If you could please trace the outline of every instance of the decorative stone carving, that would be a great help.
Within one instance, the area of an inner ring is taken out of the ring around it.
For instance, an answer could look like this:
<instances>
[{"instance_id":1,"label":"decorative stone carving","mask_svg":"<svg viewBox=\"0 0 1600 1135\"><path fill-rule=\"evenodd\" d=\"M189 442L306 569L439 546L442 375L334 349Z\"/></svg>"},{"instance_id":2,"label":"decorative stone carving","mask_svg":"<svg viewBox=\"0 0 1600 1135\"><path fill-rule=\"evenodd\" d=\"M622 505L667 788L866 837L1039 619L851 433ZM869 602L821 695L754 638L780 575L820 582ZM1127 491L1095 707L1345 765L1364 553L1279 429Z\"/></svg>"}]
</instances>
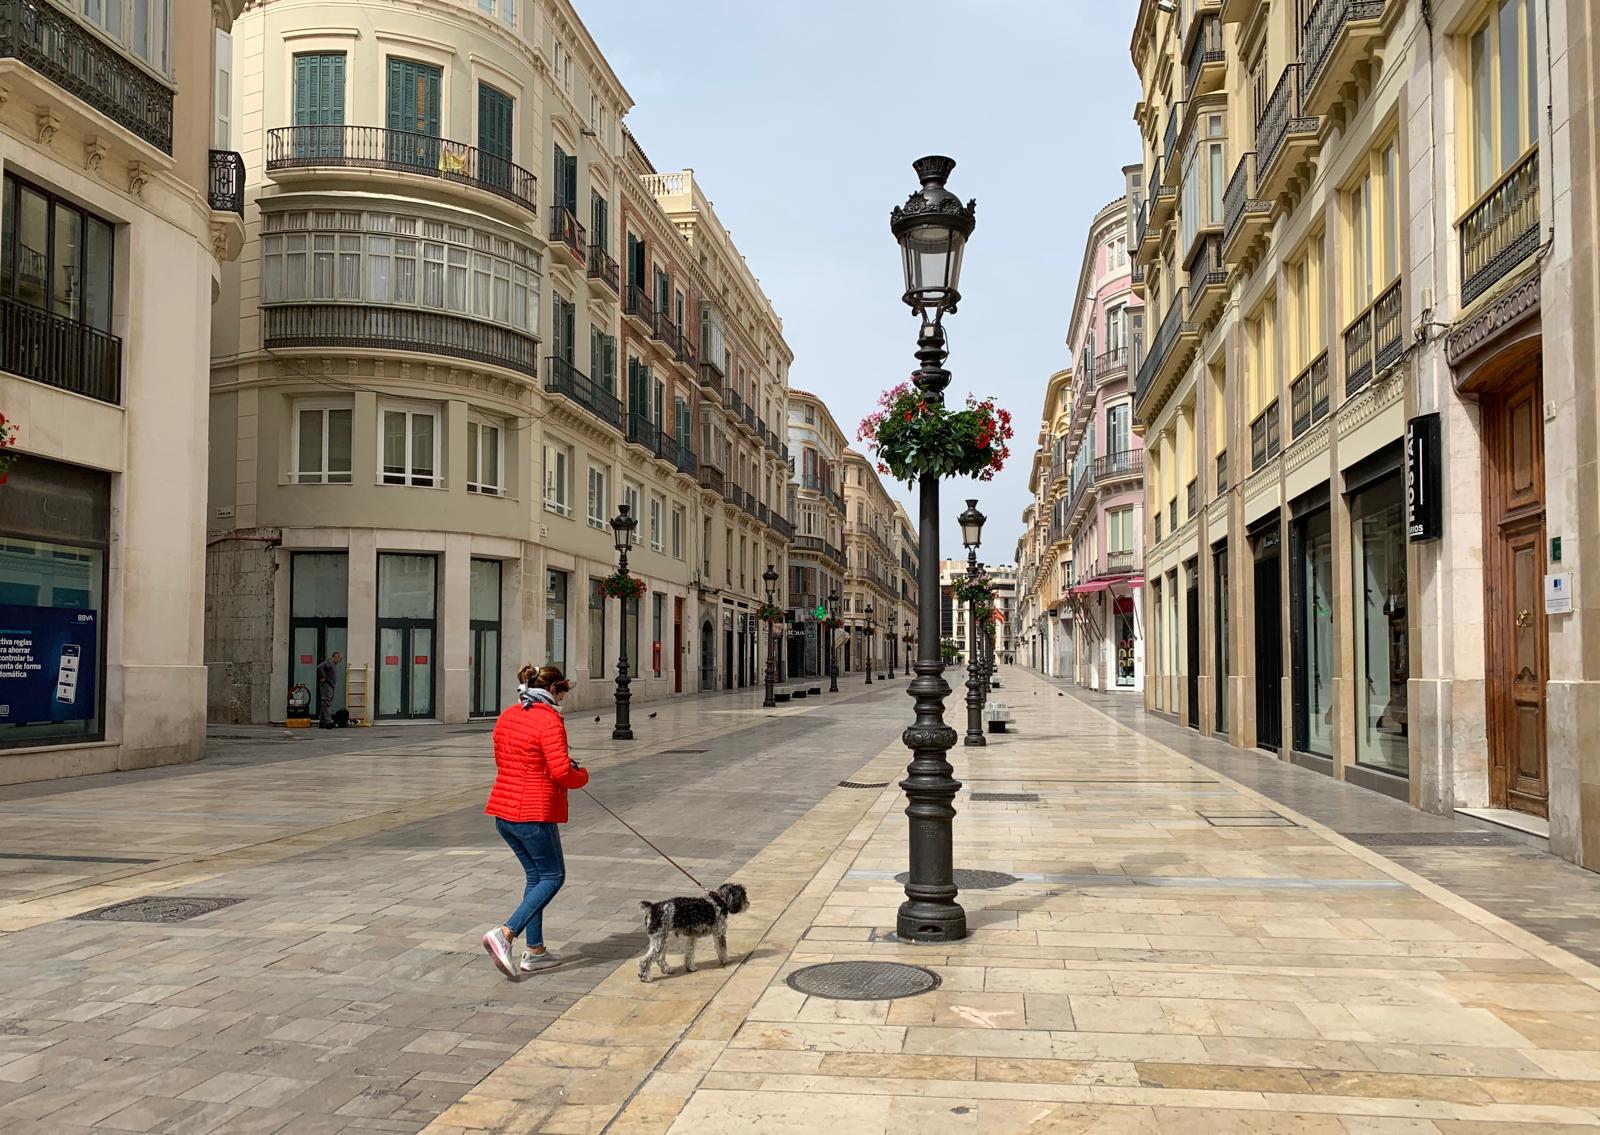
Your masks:
<instances>
[{"instance_id":1,"label":"decorative stone carving","mask_svg":"<svg viewBox=\"0 0 1600 1135\"><path fill-rule=\"evenodd\" d=\"M107 153L107 148L98 138L91 137L85 140L84 166L87 172L98 173L102 166Z\"/></svg>"},{"instance_id":2,"label":"decorative stone carving","mask_svg":"<svg viewBox=\"0 0 1600 1135\"><path fill-rule=\"evenodd\" d=\"M61 125L60 119L54 114L48 110L41 110L36 117L37 140L40 144L48 148L52 146Z\"/></svg>"},{"instance_id":3,"label":"decorative stone carving","mask_svg":"<svg viewBox=\"0 0 1600 1135\"><path fill-rule=\"evenodd\" d=\"M1541 277L1537 265L1498 298L1467 320L1461 321L1446 335L1446 360L1453 367L1458 366L1470 356L1492 345L1512 328L1539 310Z\"/></svg>"},{"instance_id":4,"label":"decorative stone carving","mask_svg":"<svg viewBox=\"0 0 1600 1135\"><path fill-rule=\"evenodd\" d=\"M142 198L143 191L151 179L151 170L141 162L130 162L127 167L128 175L128 192L134 196Z\"/></svg>"}]
</instances>

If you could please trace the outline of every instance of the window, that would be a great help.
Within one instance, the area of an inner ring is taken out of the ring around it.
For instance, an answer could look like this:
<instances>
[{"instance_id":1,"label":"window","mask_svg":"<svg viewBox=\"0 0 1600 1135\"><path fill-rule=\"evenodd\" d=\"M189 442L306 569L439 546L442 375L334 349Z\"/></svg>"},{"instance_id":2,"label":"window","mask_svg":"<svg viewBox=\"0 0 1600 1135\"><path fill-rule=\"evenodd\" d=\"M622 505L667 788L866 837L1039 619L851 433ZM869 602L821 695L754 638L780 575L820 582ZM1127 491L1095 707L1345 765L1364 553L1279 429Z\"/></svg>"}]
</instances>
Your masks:
<instances>
[{"instance_id":1,"label":"window","mask_svg":"<svg viewBox=\"0 0 1600 1135\"><path fill-rule=\"evenodd\" d=\"M232 40L230 34L217 30L214 37L216 66L213 99L213 147L222 150L232 149L231 116L232 82Z\"/></svg>"},{"instance_id":2,"label":"window","mask_svg":"<svg viewBox=\"0 0 1600 1135\"><path fill-rule=\"evenodd\" d=\"M1474 199L1483 195L1538 141L1538 90L1535 59L1534 0L1499 0L1486 20L1469 38L1469 92L1471 132L1471 186Z\"/></svg>"},{"instance_id":3,"label":"window","mask_svg":"<svg viewBox=\"0 0 1600 1135\"><path fill-rule=\"evenodd\" d=\"M601 580L591 578L589 582L588 605L588 664L590 676L595 679L604 676L606 671L605 650L605 598L600 589Z\"/></svg>"},{"instance_id":4,"label":"window","mask_svg":"<svg viewBox=\"0 0 1600 1135\"><path fill-rule=\"evenodd\" d=\"M598 193L591 191L591 223L588 236L590 246L605 249L609 249L609 208L607 200Z\"/></svg>"},{"instance_id":5,"label":"window","mask_svg":"<svg viewBox=\"0 0 1600 1135\"><path fill-rule=\"evenodd\" d=\"M1291 371L1297 375L1326 349L1326 340L1322 307L1324 298L1322 278L1323 254L1323 239L1320 233L1310 238L1303 252L1287 266L1289 298L1293 310L1286 329L1290 337L1288 354Z\"/></svg>"},{"instance_id":6,"label":"window","mask_svg":"<svg viewBox=\"0 0 1600 1135\"><path fill-rule=\"evenodd\" d=\"M478 148L482 153L479 158L492 158L497 160L480 163L480 172L489 183L510 187L510 170L507 164L513 157L513 130L514 101L511 96L488 84L480 82L478 88Z\"/></svg>"},{"instance_id":7,"label":"window","mask_svg":"<svg viewBox=\"0 0 1600 1135\"><path fill-rule=\"evenodd\" d=\"M637 520L641 517L642 511L641 503L642 495L640 487L633 483L624 481L623 502L629 506L629 515ZM637 545L644 541L637 525L633 530L630 543Z\"/></svg>"},{"instance_id":8,"label":"window","mask_svg":"<svg viewBox=\"0 0 1600 1135\"><path fill-rule=\"evenodd\" d=\"M440 137L442 70L435 66L415 61L392 57L388 60L386 124L389 130L431 139ZM391 157L398 155L404 160L423 166L437 165L439 146L423 143L421 139L398 139L391 137Z\"/></svg>"},{"instance_id":9,"label":"window","mask_svg":"<svg viewBox=\"0 0 1600 1135\"><path fill-rule=\"evenodd\" d=\"M1351 253L1350 260L1350 306L1346 314L1353 319L1400 275L1400 216L1399 193L1401 176L1396 142L1391 141L1371 153L1365 170L1346 194Z\"/></svg>"},{"instance_id":10,"label":"window","mask_svg":"<svg viewBox=\"0 0 1600 1135\"><path fill-rule=\"evenodd\" d=\"M1205 137L1195 139L1185 160L1182 194L1182 250L1187 254L1202 229L1220 226L1223 220L1223 197L1226 185L1222 115L1208 115L1206 121Z\"/></svg>"},{"instance_id":11,"label":"window","mask_svg":"<svg viewBox=\"0 0 1600 1135\"><path fill-rule=\"evenodd\" d=\"M0 251L0 294L106 333L111 330L114 269L114 236L111 224L7 173L4 178L3 213L3 247ZM62 367L70 353L62 343Z\"/></svg>"},{"instance_id":12,"label":"window","mask_svg":"<svg viewBox=\"0 0 1600 1135\"><path fill-rule=\"evenodd\" d=\"M571 516L571 482L572 452L570 448L559 444L546 444L543 448L544 507L562 516Z\"/></svg>"},{"instance_id":13,"label":"window","mask_svg":"<svg viewBox=\"0 0 1600 1135\"><path fill-rule=\"evenodd\" d=\"M86 20L96 26L118 45L128 50L163 75L171 75L170 44L171 0L82 0L67 6L81 10Z\"/></svg>"},{"instance_id":14,"label":"window","mask_svg":"<svg viewBox=\"0 0 1600 1135\"><path fill-rule=\"evenodd\" d=\"M684 510L678 506L674 506L671 515L671 554L673 558L680 560L685 559L684 540L685 516Z\"/></svg>"},{"instance_id":15,"label":"window","mask_svg":"<svg viewBox=\"0 0 1600 1135\"><path fill-rule=\"evenodd\" d=\"M1134 544L1134 507L1110 510L1107 514L1107 549L1109 553L1132 552Z\"/></svg>"},{"instance_id":16,"label":"window","mask_svg":"<svg viewBox=\"0 0 1600 1135\"><path fill-rule=\"evenodd\" d=\"M567 656L567 614L569 574L562 571L548 570L545 598L545 664L555 666L565 671Z\"/></svg>"},{"instance_id":17,"label":"window","mask_svg":"<svg viewBox=\"0 0 1600 1135\"><path fill-rule=\"evenodd\" d=\"M502 427L482 420L469 419L467 426L467 491L490 495L499 495L504 492L502 434Z\"/></svg>"},{"instance_id":18,"label":"window","mask_svg":"<svg viewBox=\"0 0 1600 1135\"><path fill-rule=\"evenodd\" d=\"M262 302L268 304L317 300L359 300L396 307L424 307L489 321L529 334L537 333L541 258L536 251L493 232L435 220L385 213L320 210L265 213L262 222Z\"/></svg>"},{"instance_id":19,"label":"window","mask_svg":"<svg viewBox=\"0 0 1600 1135\"><path fill-rule=\"evenodd\" d=\"M433 486L439 483L439 422L437 409L388 405L381 410L381 428L382 444L381 467L382 483L397 485Z\"/></svg>"},{"instance_id":20,"label":"window","mask_svg":"<svg viewBox=\"0 0 1600 1135\"><path fill-rule=\"evenodd\" d=\"M591 324L591 346L590 365L593 379L606 393L616 396L616 371L617 345L615 336L602 334L597 326Z\"/></svg>"},{"instance_id":21,"label":"window","mask_svg":"<svg viewBox=\"0 0 1600 1135\"><path fill-rule=\"evenodd\" d=\"M660 593L653 593L651 597L652 603L652 649L651 654L653 675L658 678L662 676L661 660L663 652L662 648L663 636L664 606L665 596Z\"/></svg>"},{"instance_id":22,"label":"window","mask_svg":"<svg viewBox=\"0 0 1600 1135\"><path fill-rule=\"evenodd\" d=\"M809 425L814 425L816 420L815 415L815 408L808 404L804 408L804 422Z\"/></svg>"},{"instance_id":23,"label":"window","mask_svg":"<svg viewBox=\"0 0 1600 1135\"><path fill-rule=\"evenodd\" d=\"M652 495L650 502L649 524L650 532L650 541L652 549L658 552L664 550L663 537L663 524L664 502L660 496Z\"/></svg>"},{"instance_id":24,"label":"window","mask_svg":"<svg viewBox=\"0 0 1600 1135\"><path fill-rule=\"evenodd\" d=\"M1126 455L1131 447L1130 403L1122 403L1108 408L1106 419L1106 455Z\"/></svg>"},{"instance_id":25,"label":"window","mask_svg":"<svg viewBox=\"0 0 1600 1135\"><path fill-rule=\"evenodd\" d=\"M590 464L588 471L587 522L590 527L605 530L608 526L607 505L606 478L605 471Z\"/></svg>"},{"instance_id":26,"label":"window","mask_svg":"<svg viewBox=\"0 0 1600 1135\"><path fill-rule=\"evenodd\" d=\"M352 408L348 402L301 402L295 404L293 449L295 456L294 481L301 484L320 483L350 483L352 479L351 446Z\"/></svg>"}]
</instances>

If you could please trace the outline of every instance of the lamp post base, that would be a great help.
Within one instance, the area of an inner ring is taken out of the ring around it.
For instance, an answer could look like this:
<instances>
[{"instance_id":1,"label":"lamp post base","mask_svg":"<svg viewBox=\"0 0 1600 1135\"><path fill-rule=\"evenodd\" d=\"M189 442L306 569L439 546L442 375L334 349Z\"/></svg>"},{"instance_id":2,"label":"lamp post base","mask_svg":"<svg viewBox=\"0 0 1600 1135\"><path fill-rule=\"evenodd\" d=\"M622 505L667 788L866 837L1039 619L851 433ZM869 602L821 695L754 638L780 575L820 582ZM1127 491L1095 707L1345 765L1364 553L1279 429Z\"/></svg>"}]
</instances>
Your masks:
<instances>
[{"instance_id":1,"label":"lamp post base","mask_svg":"<svg viewBox=\"0 0 1600 1135\"><path fill-rule=\"evenodd\" d=\"M631 729L622 729L618 728L613 730L611 737L614 740L625 740L630 741L634 739L634 735Z\"/></svg>"},{"instance_id":2,"label":"lamp post base","mask_svg":"<svg viewBox=\"0 0 1600 1135\"><path fill-rule=\"evenodd\" d=\"M896 935L902 941L925 943L942 943L963 940L968 936L966 913L962 907L954 902L944 903L922 900L908 900L900 906L897 916Z\"/></svg>"}]
</instances>

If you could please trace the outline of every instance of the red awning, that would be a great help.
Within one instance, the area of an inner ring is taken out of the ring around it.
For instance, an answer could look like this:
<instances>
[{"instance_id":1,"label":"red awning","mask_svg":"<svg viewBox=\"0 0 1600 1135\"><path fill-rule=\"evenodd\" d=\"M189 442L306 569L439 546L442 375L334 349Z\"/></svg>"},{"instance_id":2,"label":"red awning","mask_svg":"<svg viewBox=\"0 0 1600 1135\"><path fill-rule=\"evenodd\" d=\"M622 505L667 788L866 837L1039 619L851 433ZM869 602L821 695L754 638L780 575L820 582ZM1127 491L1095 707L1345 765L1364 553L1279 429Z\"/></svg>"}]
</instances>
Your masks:
<instances>
[{"instance_id":1,"label":"red awning","mask_svg":"<svg viewBox=\"0 0 1600 1135\"><path fill-rule=\"evenodd\" d=\"M1072 594L1083 594L1108 590L1111 581L1103 580L1092 580L1076 585L1070 589Z\"/></svg>"}]
</instances>

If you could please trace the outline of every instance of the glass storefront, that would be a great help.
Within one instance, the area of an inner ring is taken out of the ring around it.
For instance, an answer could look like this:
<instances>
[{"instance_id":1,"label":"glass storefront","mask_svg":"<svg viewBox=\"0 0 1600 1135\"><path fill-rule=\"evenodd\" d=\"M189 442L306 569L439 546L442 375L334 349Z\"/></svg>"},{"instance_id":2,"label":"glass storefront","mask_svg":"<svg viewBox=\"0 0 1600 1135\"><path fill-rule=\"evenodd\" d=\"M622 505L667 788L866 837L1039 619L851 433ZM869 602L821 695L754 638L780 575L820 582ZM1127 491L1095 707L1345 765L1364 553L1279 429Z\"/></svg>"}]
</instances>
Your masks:
<instances>
[{"instance_id":1,"label":"glass storefront","mask_svg":"<svg viewBox=\"0 0 1600 1135\"><path fill-rule=\"evenodd\" d=\"M1216 545L1213 553L1215 609L1214 638L1214 679L1215 731L1221 732L1227 729L1227 685L1230 646L1228 553L1226 543Z\"/></svg>"},{"instance_id":2,"label":"glass storefront","mask_svg":"<svg viewBox=\"0 0 1600 1135\"><path fill-rule=\"evenodd\" d=\"M1295 521L1296 549L1292 580L1294 674L1295 746L1301 752L1332 758L1334 653L1332 528L1330 511L1326 507Z\"/></svg>"},{"instance_id":3,"label":"glass storefront","mask_svg":"<svg viewBox=\"0 0 1600 1135\"><path fill-rule=\"evenodd\" d=\"M437 559L434 555L382 553L378 558L378 656L379 670L377 716L381 718L429 718L434 712L437 570Z\"/></svg>"},{"instance_id":4,"label":"glass storefront","mask_svg":"<svg viewBox=\"0 0 1600 1135\"><path fill-rule=\"evenodd\" d=\"M567 664L567 615L569 576L567 572L548 570L545 603L545 664L556 666L565 672Z\"/></svg>"},{"instance_id":5,"label":"glass storefront","mask_svg":"<svg viewBox=\"0 0 1600 1135\"><path fill-rule=\"evenodd\" d=\"M605 636L605 598L601 591L601 580L591 578L589 582L588 605L588 667L591 680L600 680L606 676Z\"/></svg>"},{"instance_id":6,"label":"glass storefront","mask_svg":"<svg viewBox=\"0 0 1600 1135\"><path fill-rule=\"evenodd\" d=\"M348 555L344 552L295 552L291 558L291 596L290 627L291 649L290 686L292 696L298 687L303 687L312 718L318 716L316 666L335 652L347 653ZM335 669L335 685L331 710L345 707L347 666L342 664Z\"/></svg>"},{"instance_id":7,"label":"glass storefront","mask_svg":"<svg viewBox=\"0 0 1600 1135\"><path fill-rule=\"evenodd\" d=\"M0 746L65 743L102 739L105 666L106 551L109 537L109 475L30 456L16 465L0 495Z\"/></svg>"},{"instance_id":8,"label":"glass storefront","mask_svg":"<svg viewBox=\"0 0 1600 1135\"><path fill-rule=\"evenodd\" d=\"M501 654L501 600L502 566L499 561L474 558L470 565L470 632L469 677L471 704L470 713L475 716L491 716L499 711L502 696L500 686Z\"/></svg>"},{"instance_id":9,"label":"glass storefront","mask_svg":"<svg viewBox=\"0 0 1600 1135\"><path fill-rule=\"evenodd\" d=\"M1135 627L1134 602L1132 596L1116 596L1114 600L1114 619L1116 650L1116 686L1120 688L1132 688L1135 684Z\"/></svg>"},{"instance_id":10,"label":"glass storefront","mask_svg":"<svg viewBox=\"0 0 1600 1135\"><path fill-rule=\"evenodd\" d=\"M1409 657L1403 478L1396 475L1350 497L1357 606L1355 614L1356 762L1402 776L1408 775L1407 696Z\"/></svg>"}]
</instances>

